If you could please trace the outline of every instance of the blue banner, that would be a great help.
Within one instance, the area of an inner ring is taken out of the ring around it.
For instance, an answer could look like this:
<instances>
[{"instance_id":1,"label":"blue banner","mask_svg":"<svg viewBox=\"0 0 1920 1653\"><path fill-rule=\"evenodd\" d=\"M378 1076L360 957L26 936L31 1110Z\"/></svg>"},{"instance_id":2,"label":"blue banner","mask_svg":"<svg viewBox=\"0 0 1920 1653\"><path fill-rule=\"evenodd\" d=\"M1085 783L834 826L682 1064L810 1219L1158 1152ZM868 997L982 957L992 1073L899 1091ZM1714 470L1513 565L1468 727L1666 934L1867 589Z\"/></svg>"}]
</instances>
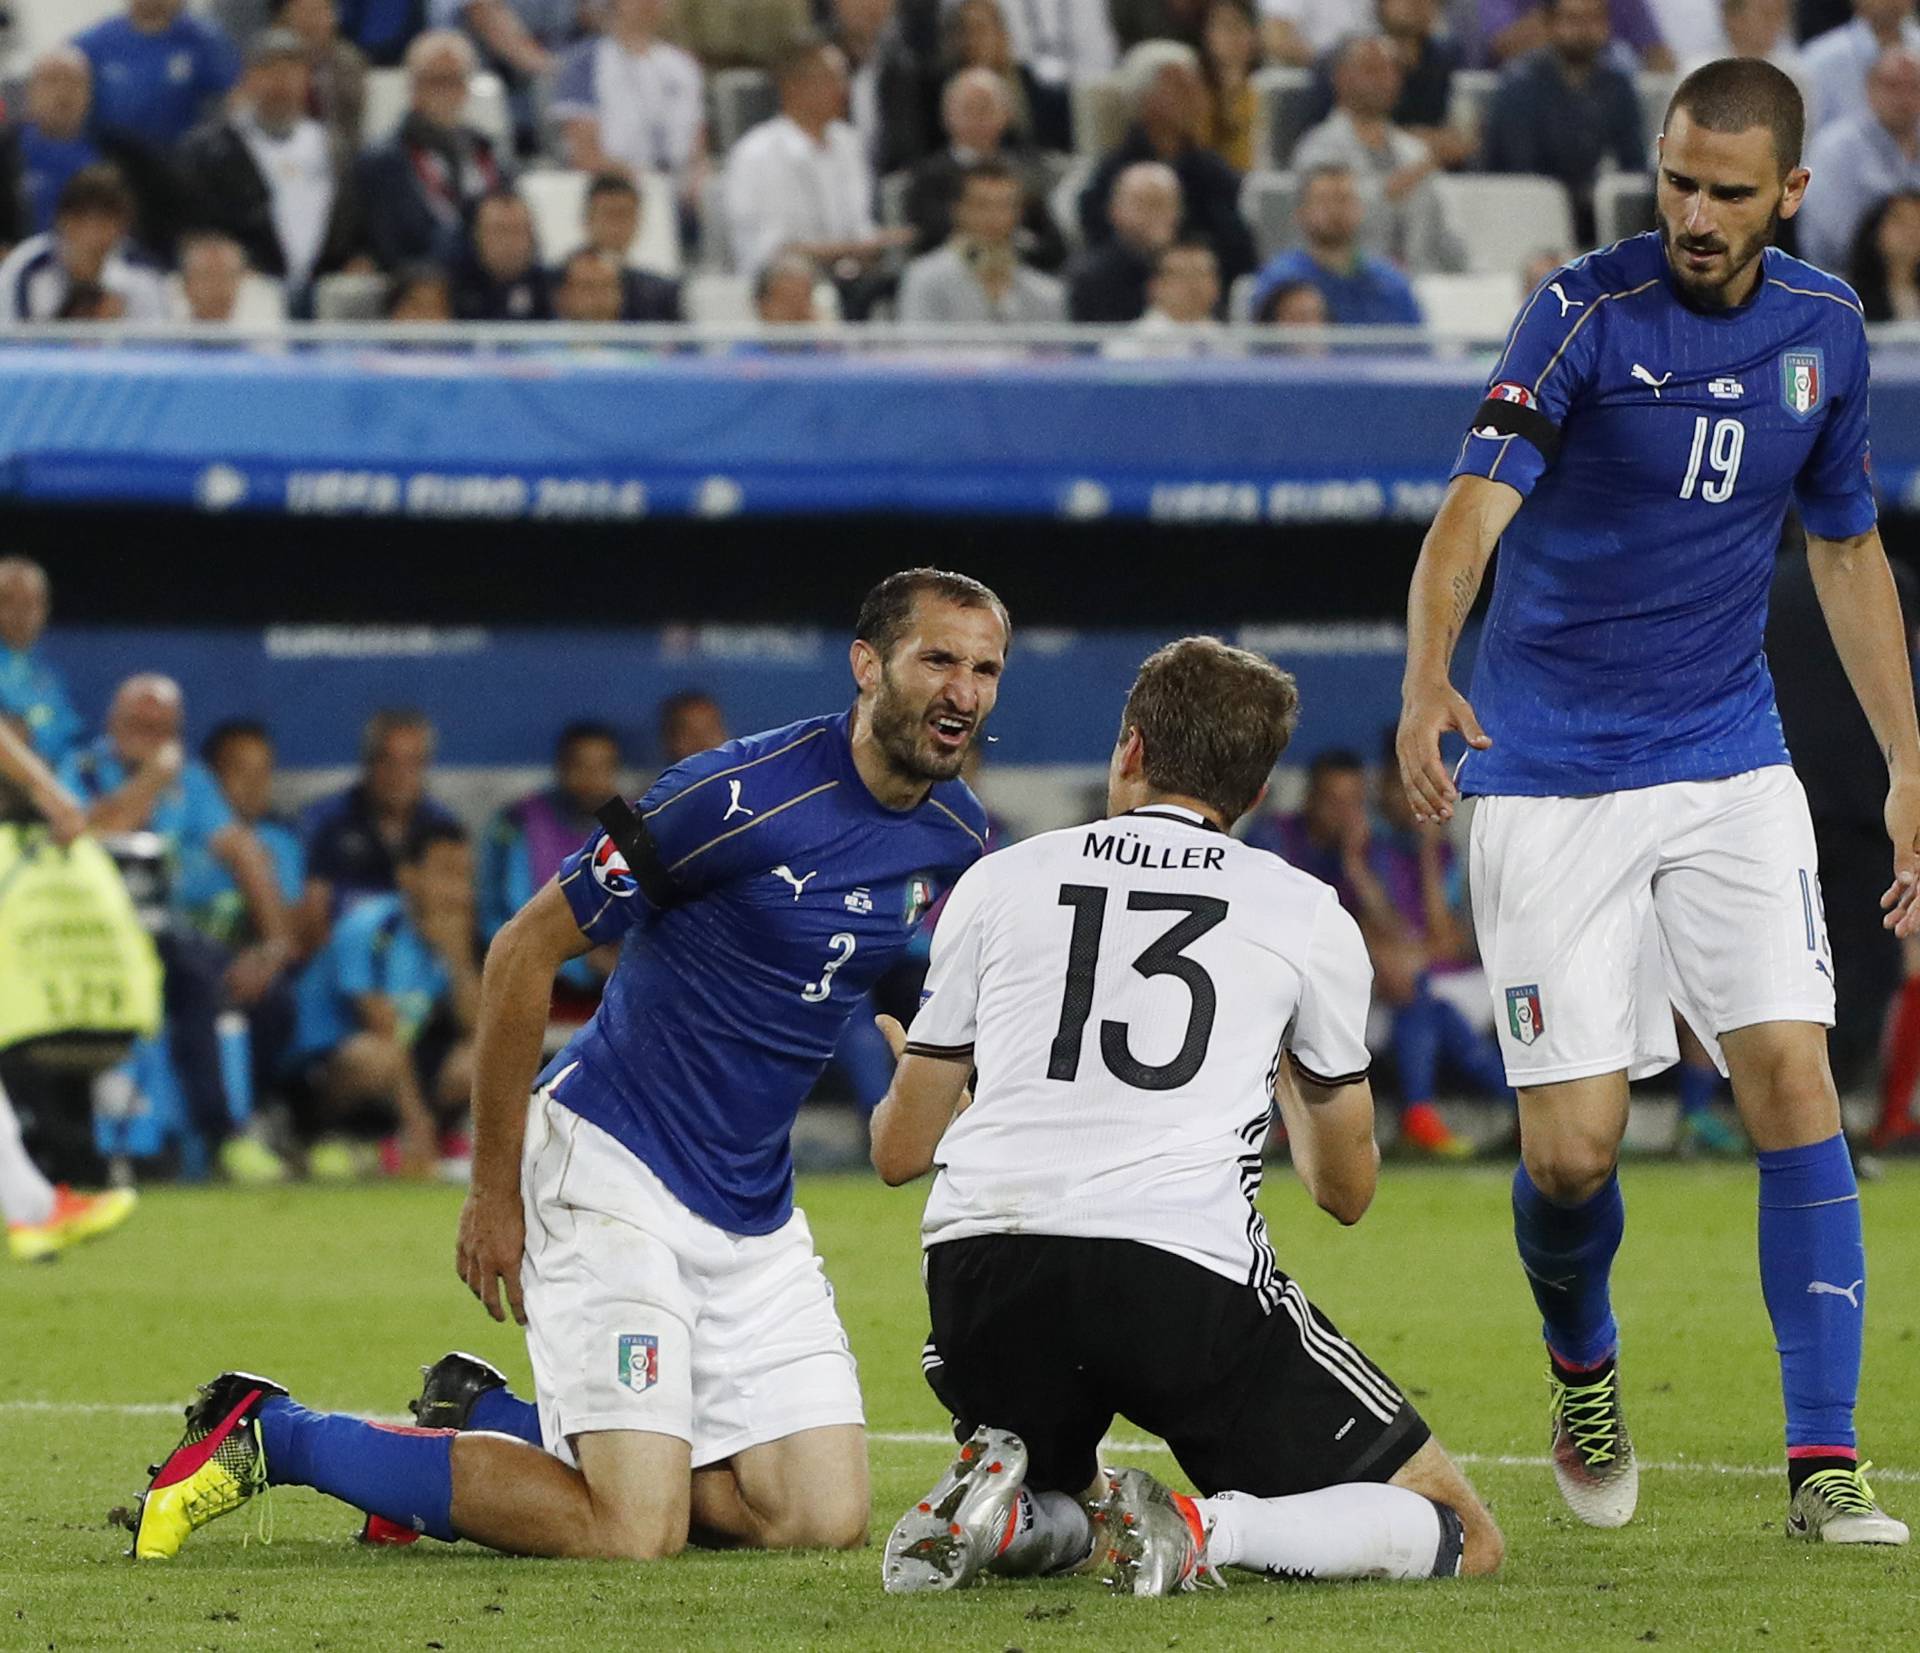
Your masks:
<instances>
[{"instance_id":1,"label":"blue banner","mask_svg":"<svg viewBox=\"0 0 1920 1653\"><path fill-rule=\"evenodd\" d=\"M1132 361L1066 354L1050 358L601 352L495 354L305 347L280 352L21 347L0 352L0 495L37 502L138 504L332 516L586 520L883 512L1240 523L1425 520L1432 514L1483 384L1484 362L1352 354ZM1890 509L1920 509L1920 362L1883 352L1874 389L1877 479Z\"/></svg>"}]
</instances>

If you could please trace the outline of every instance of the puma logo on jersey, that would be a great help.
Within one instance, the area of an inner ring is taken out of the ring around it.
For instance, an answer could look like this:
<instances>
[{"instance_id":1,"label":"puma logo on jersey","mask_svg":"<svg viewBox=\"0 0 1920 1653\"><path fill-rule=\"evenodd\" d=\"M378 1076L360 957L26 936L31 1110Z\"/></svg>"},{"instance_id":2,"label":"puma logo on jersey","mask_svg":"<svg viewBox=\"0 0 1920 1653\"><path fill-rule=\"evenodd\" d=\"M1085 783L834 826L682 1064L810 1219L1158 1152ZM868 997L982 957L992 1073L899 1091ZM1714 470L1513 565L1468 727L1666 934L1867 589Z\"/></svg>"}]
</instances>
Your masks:
<instances>
[{"instance_id":1,"label":"puma logo on jersey","mask_svg":"<svg viewBox=\"0 0 1920 1653\"><path fill-rule=\"evenodd\" d=\"M1571 300L1565 293L1562 285L1558 282L1553 282L1548 284L1547 290L1555 296L1561 307L1560 314L1563 319L1568 314L1572 308L1584 307L1584 301Z\"/></svg>"},{"instance_id":2,"label":"puma logo on jersey","mask_svg":"<svg viewBox=\"0 0 1920 1653\"><path fill-rule=\"evenodd\" d=\"M1636 362L1631 366L1631 377L1637 381L1641 382L1652 388L1657 399L1660 399L1660 389L1669 382L1673 375L1671 370L1657 380L1648 369Z\"/></svg>"},{"instance_id":3,"label":"puma logo on jersey","mask_svg":"<svg viewBox=\"0 0 1920 1653\"><path fill-rule=\"evenodd\" d=\"M779 865L770 870L772 874L793 887L795 902L799 900L804 891L806 884L818 876L817 870L798 878L787 865Z\"/></svg>"},{"instance_id":4,"label":"puma logo on jersey","mask_svg":"<svg viewBox=\"0 0 1920 1653\"><path fill-rule=\"evenodd\" d=\"M1845 1298L1857 1310L1860 1306L1857 1296L1858 1291L1865 1283L1862 1278L1843 1288L1821 1280L1813 1280L1806 1289L1809 1295L1832 1295Z\"/></svg>"},{"instance_id":5,"label":"puma logo on jersey","mask_svg":"<svg viewBox=\"0 0 1920 1653\"><path fill-rule=\"evenodd\" d=\"M729 806L723 818L723 823L737 814L752 817L756 812L741 803L741 783L737 778L728 782L730 801Z\"/></svg>"}]
</instances>

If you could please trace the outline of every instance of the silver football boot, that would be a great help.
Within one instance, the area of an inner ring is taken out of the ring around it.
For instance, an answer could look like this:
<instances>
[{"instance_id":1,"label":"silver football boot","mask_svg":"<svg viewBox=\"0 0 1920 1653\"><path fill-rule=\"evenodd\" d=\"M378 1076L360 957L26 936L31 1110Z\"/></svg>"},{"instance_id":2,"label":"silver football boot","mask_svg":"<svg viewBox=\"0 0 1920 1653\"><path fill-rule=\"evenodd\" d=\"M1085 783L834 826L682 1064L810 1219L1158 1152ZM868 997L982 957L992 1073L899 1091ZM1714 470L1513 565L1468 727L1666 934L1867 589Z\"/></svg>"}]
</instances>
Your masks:
<instances>
[{"instance_id":1,"label":"silver football boot","mask_svg":"<svg viewBox=\"0 0 1920 1653\"><path fill-rule=\"evenodd\" d=\"M896 1523L886 1542L883 1558L883 1585L888 1594L953 1590L971 1584L1006 1545L1028 1463L1028 1451L1019 1437L1006 1430L982 1427L966 1442L936 1486Z\"/></svg>"},{"instance_id":2,"label":"silver football boot","mask_svg":"<svg viewBox=\"0 0 1920 1653\"><path fill-rule=\"evenodd\" d=\"M1886 1513L1879 1505L1865 1475L1871 1465L1865 1462L1854 1468L1822 1470L1807 1477L1792 1498L1785 1530L1788 1537L1827 1543L1905 1545L1910 1538L1907 1525Z\"/></svg>"},{"instance_id":3,"label":"silver football boot","mask_svg":"<svg viewBox=\"0 0 1920 1653\"><path fill-rule=\"evenodd\" d=\"M1202 1588L1225 1588L1224 1581L1206 1558L1206 1530L1192 1499L1175 1493L1143 1470L1128 1468L1110 1474L1108 1496L1094 1516L1095 1550L1104 1582L1116 1593L1140 1596L1161 1596Z\"/></svg>"}]
</instances>

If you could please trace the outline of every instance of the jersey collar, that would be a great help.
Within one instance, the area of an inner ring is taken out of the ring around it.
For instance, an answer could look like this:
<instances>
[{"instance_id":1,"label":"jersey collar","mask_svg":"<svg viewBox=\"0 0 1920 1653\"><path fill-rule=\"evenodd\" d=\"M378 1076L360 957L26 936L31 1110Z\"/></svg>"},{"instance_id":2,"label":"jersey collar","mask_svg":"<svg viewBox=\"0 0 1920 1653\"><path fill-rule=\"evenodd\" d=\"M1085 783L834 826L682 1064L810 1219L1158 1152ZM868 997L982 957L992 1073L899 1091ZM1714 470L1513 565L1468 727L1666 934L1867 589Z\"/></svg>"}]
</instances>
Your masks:
<instances>
[{"instance_id":1,"label":"jersey collar","mask_svg":"<svg viewBox=\"0 0 1920 1653\"><path fill-rule=\"evenodd\" d=\"M1125 812L1125 816L1133 816L1174 820L1178 822L1212 832L1222 832L1222 828L1198 812L1181 806L1163 803L1147 805Z\"/></svg>"}]
</instances>

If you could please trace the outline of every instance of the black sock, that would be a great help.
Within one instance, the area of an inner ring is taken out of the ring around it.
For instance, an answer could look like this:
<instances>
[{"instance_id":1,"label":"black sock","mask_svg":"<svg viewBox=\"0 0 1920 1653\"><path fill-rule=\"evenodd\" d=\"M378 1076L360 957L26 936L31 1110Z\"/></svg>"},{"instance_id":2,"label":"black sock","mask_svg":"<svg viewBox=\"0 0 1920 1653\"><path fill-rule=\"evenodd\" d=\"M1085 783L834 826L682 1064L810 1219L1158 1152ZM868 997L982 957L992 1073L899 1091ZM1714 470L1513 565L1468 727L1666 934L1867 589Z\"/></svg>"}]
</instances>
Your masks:
<instances>
[{"instance_id":1,"label":"black sock","mask_svg":"<svg viewBox=\"0 0 1920 1653\"><path fill-rule=\"evenodd\" d=\"M1790 1494L1795 1493L1810 1476L1821 1471L1836 1469L1851 1470L1857 1467L1857 1456L1842 1454L1811 1453L1790 1456L1787 1463L1789 1478Z\"/></svg>"},{"instance_id":2,"label":"black sock","mask_svg":"<svg viewBox=\"0 0 1920 1653\"><path fill-rule=\"evenodd\" d=\"M1615 1367L1618 1354L1610 1354L1594 1366L1586 1368L1568 1366L1549 1349L1550 1364L1554 1375L1559 1382L1570 1387L1582 1387L1602 1381Z\"/></svg>"}]
</instances>

